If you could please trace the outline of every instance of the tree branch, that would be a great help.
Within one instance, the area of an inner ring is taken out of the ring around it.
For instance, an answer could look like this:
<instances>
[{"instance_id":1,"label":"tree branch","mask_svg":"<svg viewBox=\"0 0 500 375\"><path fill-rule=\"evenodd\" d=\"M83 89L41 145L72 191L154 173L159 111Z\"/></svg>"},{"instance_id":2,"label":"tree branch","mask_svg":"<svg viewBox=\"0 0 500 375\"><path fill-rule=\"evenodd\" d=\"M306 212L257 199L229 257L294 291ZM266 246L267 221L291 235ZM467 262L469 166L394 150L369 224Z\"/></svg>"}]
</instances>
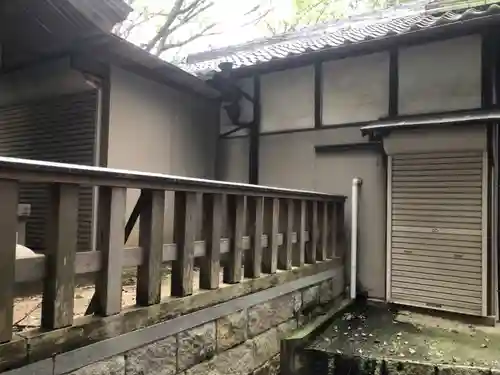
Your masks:
<instances>
[{"instance_id":1,"label":"tree branch","mask_svg":"<svg viewBox=\"0 0 500 375\"><path fill-rule=\"evenodd\" d=\"M161 39L166 30L169 28L178 16L179 11L180 11L183 4L184 4L184 0L176 0L164 24L160 28L155 36L146 44L145 48L149 53L154 48Z\"/></svg>"},{"instance_id":2,"label":"tree branch","mask_svg":"<svg viewBox=\"0 0 500 375\"><path fill-rule=\"evenodd\" d=\"M210 33L208 32L216 26L216 25L217 24L213 23L204 28L199 32L184 40L177 42L172 43L164 44L162 49L157 51L157 55L159 55L168 50L174 48L178 48L183 46L201 37L203 37L211 35L215 35L217 33Z\"/></svg>"},{"instance_id":3,"label":"tree branch","mask_svg":"<svg viewBox=\"0 0 500 375\"><path fill-rule=\"evenodd\" d=\"M165 34L164 37L166 39L173 33L181 27L187 24L188 24L195 18L207 10L215 4L211 3L195 11L193 11L181 18L177 24L169 29Z\"/></svg>"}]
</instances>

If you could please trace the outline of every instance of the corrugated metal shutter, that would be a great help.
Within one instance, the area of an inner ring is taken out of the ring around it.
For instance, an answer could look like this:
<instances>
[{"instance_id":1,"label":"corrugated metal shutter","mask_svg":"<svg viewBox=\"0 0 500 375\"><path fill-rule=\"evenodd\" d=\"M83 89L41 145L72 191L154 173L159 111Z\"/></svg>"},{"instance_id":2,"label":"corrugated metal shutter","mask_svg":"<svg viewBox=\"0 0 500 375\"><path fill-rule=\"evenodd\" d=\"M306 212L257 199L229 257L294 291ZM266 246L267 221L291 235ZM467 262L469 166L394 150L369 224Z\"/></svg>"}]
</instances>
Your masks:
<instances>
[{"instance_id":1,"label":"corrugated metal shutter","mask_svg":"<svg viewBox=\"0 0 500 375\"><path fill-rule=\"evenodd\" d=\"M96 90L75 94L60 96L33 102L0 107L0 155L48 161L62 162L89 165L93 165L94 160L95 128L97 96ZM31 203L31 216L27 224L27 246L39 250L44 250L45 217L47 212L48 192L48 185L26 183L21 185L20 203ZM88 187L80 188L78 243L79 250L91 250L92 215L92 188Z\"/></svg>"},{"instance_id":2,"label":"corrugated metal shutter","mask_svg":"<svg viewBox=\"0 0 500 375\"><path fill-rule=\"evenodd\" d=\"M453 152L455 153L403 154L390 156L389 236L388 240L390 259L390 298L392 302L438 309L475 315L485 315L485 296L486 287L485 278L485 198L486 184L484 176L485 160L483 152Z\"/></svg>"}]
</instances>

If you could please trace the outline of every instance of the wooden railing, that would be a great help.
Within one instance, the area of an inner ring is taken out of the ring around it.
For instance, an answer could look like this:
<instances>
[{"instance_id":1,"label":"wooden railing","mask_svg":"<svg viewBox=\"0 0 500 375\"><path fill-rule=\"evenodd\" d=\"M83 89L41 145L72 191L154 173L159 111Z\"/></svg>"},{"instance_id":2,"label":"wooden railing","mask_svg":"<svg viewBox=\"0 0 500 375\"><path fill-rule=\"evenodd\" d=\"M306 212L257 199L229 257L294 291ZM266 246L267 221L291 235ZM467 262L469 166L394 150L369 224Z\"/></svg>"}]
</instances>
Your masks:
<instances>
[{"instance_id":1,"label":"wooden railing","mask_svg":"<svg viewBox=\"0 0 500 375\"><path fill-rule=\"evenodd\" d=\"M107 317L121 312L123 268L137 267L137 281L136 300L139 307L161 303L161 263L172 262L171 278L171 296L180 298L193 294L193 273L195 257L200 259L200 289L219 289L219 277L222 269L224 283L239 283L243 277L258 278L263 273L274 273L279 269L288 270L305 264L342 256L341 251L345 197L311 192L146 173L0 157L0 291L0 343L12 340L13 304L17 285L36 282L43 285L41 325L43 329L52 330L72 325L76 275L96 273L97 277L93 313ZM45 183L51 186L50 207L47 219L46 254L31 258L16 260L15 254L19 188L21 182ZM78 202L79 186L99 186L97 230L97 251L77 252ZM165 195L167 191L174 191L174 243L164 244ZM127 189L141 189L141 199L126 226L126 201ZM124 240L128 235L139 216L139 247L124 248ZM221 263L222 254L228 259ZM202 228L196 228L199 222L203 223Z\"/></svg>"}]
</instances>

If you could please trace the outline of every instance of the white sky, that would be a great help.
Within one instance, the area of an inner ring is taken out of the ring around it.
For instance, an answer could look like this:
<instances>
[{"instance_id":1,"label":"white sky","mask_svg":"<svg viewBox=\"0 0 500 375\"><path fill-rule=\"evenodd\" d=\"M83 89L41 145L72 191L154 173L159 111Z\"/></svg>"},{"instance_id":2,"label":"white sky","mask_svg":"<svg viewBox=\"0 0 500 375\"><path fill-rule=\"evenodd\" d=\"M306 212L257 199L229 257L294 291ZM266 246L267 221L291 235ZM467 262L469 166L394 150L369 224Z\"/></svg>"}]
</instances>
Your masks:
<instances>
[{"instance_id":1,"label":"white sky","mask_svg":"<svg viewBox=\"0 0 500 375\"><path fill-rule=\"evenodd\" d=\"M270 22L289 19L294 17L293 0L213 0L214 6L204 13L199 23L192 23L182 27L174 33L176 39L184 40L200 31L206 25L213 22L217 23L216 34L200 38L179 49L169 50L162 58L172 61L192 53L211 50L227 46L238 44L270 35L264 24L255 25L245 13L260 4L262 11L269 9L273 10L265 19ZM160 24L149 23L137 28L129 38L130 41L139 44L151 39L164 18L160 18ZM136 0L135 6L140 7L146 4L150 11L170 10L174 0ZM350 0L330 0L345 14L369 11L362 0L355 12L349 8Z\"/></svg>"},{"instance_id":2,"label":"white sky","mask_svg":"<svg viewBox=\"0 0 500 375\"><path fill-rule=\"evenodd\" d=\"M266 31L263 25L258 26L249 24L250 18L244 17L244 13L260 3L265 10L272 5L275 12L282 18L286 18L292 11L291 0L215 0L215 6L204 16L205 22L218 22L217 35L204 37L194 41L182 49L181 54L185 55L196 52L204 51L241 43L266 36ZM149 36L155 32L155 25L150 25L137 28L129 39L133 42L138 44L147 40ZM164 7L173 0L138 0L137 5L146 4L152 9ZM193 25L192 29L185 27L181 35L180 30L175 35L183 38L195 33L199 25Z\"/></svg>"}]
</instances>

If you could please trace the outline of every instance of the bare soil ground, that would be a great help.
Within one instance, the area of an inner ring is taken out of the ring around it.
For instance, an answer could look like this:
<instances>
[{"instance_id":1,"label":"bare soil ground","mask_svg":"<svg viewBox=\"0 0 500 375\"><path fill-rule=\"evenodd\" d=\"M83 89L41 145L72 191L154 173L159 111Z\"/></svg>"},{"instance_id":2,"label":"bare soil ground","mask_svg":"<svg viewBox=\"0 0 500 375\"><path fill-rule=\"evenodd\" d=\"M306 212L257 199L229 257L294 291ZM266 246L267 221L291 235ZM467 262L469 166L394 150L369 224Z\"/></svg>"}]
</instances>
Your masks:
<instances>
[{"instance_id":1,"label":"bare soil ground","mask_svg":"<svg viewBox=\"0 0 500 375\"><path fill-rule=\"evenodd\" d=\"M40 326L41 314L41 309L42 295L34 295L34 296L19 298L15 299L14 306L14 316L13 323L16 331L22 331L28 329L36 328ZM80 286L75 289L74 312L74 317L79 317L84 316L87 308L94 293L95 289L94 285L88 286ZM123 278L122 299L122 308L133 306L136 304L136 289L137 281L135 276L129 273ZM171 278L168 272L164 274L162 282L162 298L170 297L170 282ZM199 290L199 272L194 270L194 291Z\"/></svg>"}]
</instances>

